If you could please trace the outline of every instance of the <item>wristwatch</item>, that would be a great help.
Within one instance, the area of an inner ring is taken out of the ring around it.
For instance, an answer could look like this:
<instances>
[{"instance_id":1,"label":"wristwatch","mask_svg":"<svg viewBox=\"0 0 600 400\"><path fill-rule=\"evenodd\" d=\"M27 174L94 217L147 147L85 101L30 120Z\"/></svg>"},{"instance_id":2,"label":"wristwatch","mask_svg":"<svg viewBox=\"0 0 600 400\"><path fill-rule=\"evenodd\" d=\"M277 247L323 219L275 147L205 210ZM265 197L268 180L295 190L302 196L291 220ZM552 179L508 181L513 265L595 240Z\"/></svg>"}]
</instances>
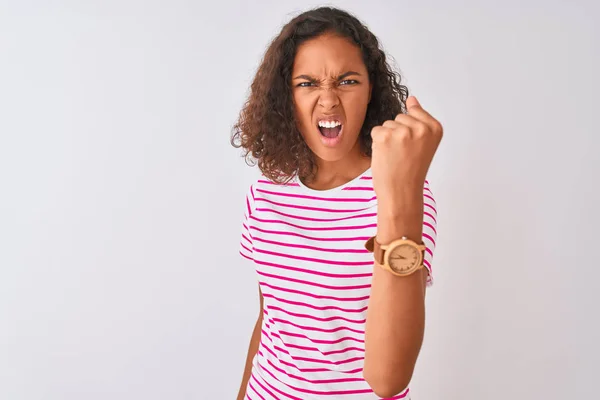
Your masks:
<instances>
[{"instance_id":1,"label":"wristwatch","mask_svg":"<svg viewBox=\"0 0 600 400\"><path fill-rule=\"evenodd\" d=\"M424 254L426 247L424 244L419 244L405 237L393 241L387 245L383 245L377 242L376 236L372 236L365 244L365 248L374 254L375 262L383 268L395 275L400 276L407 276L412 274L424 266L423 264Z\"/></svg>"}]
</instances>

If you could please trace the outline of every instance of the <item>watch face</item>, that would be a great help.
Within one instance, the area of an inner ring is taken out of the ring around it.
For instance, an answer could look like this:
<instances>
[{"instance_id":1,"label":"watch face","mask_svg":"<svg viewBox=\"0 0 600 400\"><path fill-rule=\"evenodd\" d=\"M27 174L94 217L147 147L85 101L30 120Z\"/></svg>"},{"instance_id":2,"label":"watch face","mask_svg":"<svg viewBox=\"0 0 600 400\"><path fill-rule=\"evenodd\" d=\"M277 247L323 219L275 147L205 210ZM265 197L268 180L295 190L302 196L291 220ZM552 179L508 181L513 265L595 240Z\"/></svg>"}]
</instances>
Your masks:
<instances>
[{"instance_id":1,"label":"watch face","mask_svg":"<svg viewBox=\"0 0 600 400\"><path fill-rule=\"evenodd\" d=\"M404 274L418 267L421 262L421 254L418 249L410 245L405 244L393 248L388 259L388 264L393 271L399 274Z\"/></svg>"}]
</instances>

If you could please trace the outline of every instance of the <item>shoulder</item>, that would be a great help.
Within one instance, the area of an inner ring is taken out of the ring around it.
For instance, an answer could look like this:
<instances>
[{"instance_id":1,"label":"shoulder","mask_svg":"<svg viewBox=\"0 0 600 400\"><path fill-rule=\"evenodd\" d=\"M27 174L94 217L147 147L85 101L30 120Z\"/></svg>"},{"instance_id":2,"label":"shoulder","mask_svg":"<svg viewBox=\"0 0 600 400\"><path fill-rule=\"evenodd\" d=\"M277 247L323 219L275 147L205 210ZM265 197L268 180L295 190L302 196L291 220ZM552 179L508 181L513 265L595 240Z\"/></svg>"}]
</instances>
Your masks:
<instances>
[{"instance_id":1,"label":"shoulder","mask_svg":"<svg viewBox=\"0 0 600 400\"><path fill-rule=\"evenodd\" d=\"M271 198L271 199L291 194L297 192L301 186L297 182L297 178L294 178L285 184L276 183L263 175L261 175L248 186L246 193L246 199L249 213L255 210L257 202L258 202Z\"/></svg>"}]
</instances>

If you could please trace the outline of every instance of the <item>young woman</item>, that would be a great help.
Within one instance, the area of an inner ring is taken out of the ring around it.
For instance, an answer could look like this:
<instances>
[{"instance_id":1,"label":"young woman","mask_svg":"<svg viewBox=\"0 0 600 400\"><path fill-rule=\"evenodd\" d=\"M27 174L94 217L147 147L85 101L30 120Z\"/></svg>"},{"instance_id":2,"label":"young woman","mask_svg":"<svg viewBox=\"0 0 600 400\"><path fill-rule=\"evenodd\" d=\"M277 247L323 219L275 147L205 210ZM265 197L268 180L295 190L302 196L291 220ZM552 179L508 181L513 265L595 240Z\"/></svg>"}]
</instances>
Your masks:
<instances>
[{"instance_id":1,"label":"young woman","mask_svg":"<svg viewBox=\"0 0 600 400\"><path fill-rule=\"evenodd\" d=\"M263 175L248 191L240 252L255 268L259 282L260 311L252 337L238 399L409 399L409 385L423 338L425 287L433 281L431 265L436 235L436 208L426 175L442 136L442 127L400 83L400 76L390 68L375 36L358 19L339 9L326 7L305 12L288 23L268 48L251 87L251 94L233 130L232 143L245 149L247 158L256 160Z\"/></svg>"}]
</instances>

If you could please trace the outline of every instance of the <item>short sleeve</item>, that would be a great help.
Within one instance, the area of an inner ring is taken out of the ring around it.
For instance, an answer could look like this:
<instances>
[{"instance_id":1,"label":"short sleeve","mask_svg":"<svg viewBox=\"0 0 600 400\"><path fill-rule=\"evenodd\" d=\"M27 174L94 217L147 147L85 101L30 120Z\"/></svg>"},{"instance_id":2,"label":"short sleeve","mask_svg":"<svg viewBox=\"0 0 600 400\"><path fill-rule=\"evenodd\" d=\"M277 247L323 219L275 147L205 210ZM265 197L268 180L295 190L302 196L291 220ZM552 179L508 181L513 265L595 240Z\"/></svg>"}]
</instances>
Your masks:
<instances>
[{"instance_id":1,"label":"short sleeve","mask_svg":"<svg viewBox=\"0 0 600 400\"><path fill-rule=\"evenodd\" d=\"M251 230L251 218L252 212L254 205L254 191L252 185L246 194L242 224L239 253L245 258L249 260L253 260L253 240Z\"/></svg>"},{"instance_id":2,"label":"short sleeve","mask_svg":"<svg viewBox=\"0 0 600 400\"><path fill-rule=\"evenodd\" d=\"M435 200L428 181L425 181L424 190L424 205L423 228L422 240L426 247L423 264L428 269L427 288L433 285L434 270L432 264L434 252L436 244L437 232L437 208Z\"/></svg>"}]
</instances>

